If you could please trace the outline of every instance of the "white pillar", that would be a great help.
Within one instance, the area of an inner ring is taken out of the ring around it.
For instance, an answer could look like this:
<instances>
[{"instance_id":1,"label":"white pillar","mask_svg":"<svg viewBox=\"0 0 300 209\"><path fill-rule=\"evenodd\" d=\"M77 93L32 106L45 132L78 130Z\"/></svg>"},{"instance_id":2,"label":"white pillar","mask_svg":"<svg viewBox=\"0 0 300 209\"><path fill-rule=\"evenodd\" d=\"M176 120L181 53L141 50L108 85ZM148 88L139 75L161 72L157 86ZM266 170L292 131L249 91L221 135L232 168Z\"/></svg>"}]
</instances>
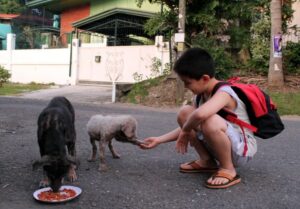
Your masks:
<instances>
[{"instance_id":1,"label":"white pillar","mask_svg":"<svg viewBox=\"0 0 300 209\"><path fill-rule=\"evenodd\" d=\"M116 99L116 82L114 81L112 81L112 103L115 103Z\"/></svg>"},{"instance_id":2,"label":"white pillar","mask_svg":"<svg viewBox=\"0 0 300 209\"><path fill-rule=\"evenodd\" d=\"M71 49L70 47L71 53L71 69L70 81L69 83L72 85L76 85L78 81L78 77L79 59L79 39L73 39L72 42Z\"/></svg>"},{"instance_id":3,"label":"white pillar","mask_svg":"<svg viewBox=\"0 0 300 209\"><path fill-rule=\"evenodd\" d=\"M11 78L13 77L12 66L13 54L13 50L15 50L16 35L11 33L7 34L7 50L8 56L7 65L6 67L10 74L11 74Z\"/></svg>"},{"instance_id":4,"label":"white pillar","mask_svg":"<svg viewBox=\"0 0 300 209\"><path fill-rule=\"evenodd\" d=\"M8 34L7 35L7 50L13 50L15 49L16 35L11 33L10 33Z\"/></svg>"}]
</instances>

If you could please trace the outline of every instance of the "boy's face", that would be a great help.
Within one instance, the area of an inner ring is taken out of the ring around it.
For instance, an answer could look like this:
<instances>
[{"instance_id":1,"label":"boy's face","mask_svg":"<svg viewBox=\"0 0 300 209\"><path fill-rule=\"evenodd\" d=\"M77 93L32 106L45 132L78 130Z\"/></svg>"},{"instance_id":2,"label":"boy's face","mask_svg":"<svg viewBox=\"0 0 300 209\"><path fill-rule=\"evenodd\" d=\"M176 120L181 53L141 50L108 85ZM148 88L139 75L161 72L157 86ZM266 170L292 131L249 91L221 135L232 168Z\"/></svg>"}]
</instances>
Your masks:
<instances>
[{"instance_id":1,"label":"boy's face","mask_svg":"<svg viewBox=\"0 0 300 209\"><path fill-rule=\"evenodd\" d=\"M198 80L183 76L180 76L180 78L183 82L185 87L186 88L190 90L195 94L202 94L206 89L209 78L206 78L209 76L205 75Z\"/></svg>"}]
</instances>

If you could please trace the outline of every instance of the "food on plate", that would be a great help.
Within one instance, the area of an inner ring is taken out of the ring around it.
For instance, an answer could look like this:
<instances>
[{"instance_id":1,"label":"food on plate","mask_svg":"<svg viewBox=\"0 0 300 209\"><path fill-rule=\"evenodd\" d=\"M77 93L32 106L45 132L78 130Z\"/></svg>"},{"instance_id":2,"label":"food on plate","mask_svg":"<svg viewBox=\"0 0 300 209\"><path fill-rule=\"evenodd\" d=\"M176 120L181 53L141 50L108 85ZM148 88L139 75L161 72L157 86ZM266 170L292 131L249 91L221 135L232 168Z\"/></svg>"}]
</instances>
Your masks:
<instances>
[{"instance_id":1,"label":"food on plate","mask_svg":"<svg viewBox=\"0 0 300 209\"><path fill-rule=\"evenodd\" d=\"M72 198L76 196L76 191L75 191L72 189L65 189L67 188L63 189L58 192L53 192L52 190L44 191L39 194L38 195L38 199L42 201L61 201Z\"/></svg>"}]
</instances>

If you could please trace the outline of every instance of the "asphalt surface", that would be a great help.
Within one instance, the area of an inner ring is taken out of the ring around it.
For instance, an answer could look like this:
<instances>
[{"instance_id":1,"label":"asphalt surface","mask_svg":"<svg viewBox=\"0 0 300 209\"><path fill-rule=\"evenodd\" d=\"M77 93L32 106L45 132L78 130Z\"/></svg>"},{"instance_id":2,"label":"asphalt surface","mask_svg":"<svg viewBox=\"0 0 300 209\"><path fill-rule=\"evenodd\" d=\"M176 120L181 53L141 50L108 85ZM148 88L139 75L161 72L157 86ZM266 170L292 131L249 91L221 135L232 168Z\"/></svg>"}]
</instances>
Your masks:
<instances>
[{"instance_id":1,"label":"asphalt surface","mask_svg":"<svg viewBox=\"0 0 300 209\"><path fill-rule=\"evenodd\" d=\"M114 146L121 155L121 159L113 159L107 149L106 154L107 165L111 168L105 173L98 172L98 161L91 163L86 161L90 153L91 148L85 126L90 117L95 114L131 114L138 119L138 134L140 139L150 136L156 136L164 133L176 127L176 109L158 109L132 105L116 104L111 104L110 87L66 87L41 91L16 97L0 97L0 209L45 208L70 208L138 209L172 209L198 208L253 209L300 209L299 150L300 145L299 134L300 120L283 119L286 129L279 135L271 139L266 140L258 139L258 152L255 157L247 166L239 168L238 172L242 178L242 183L225 190L214 190L205 188L203 184L209 176L208 174L185 174L178 172L179 164L187 161L196 159L196 154L191 148L186 156L175 153L175 143L163 144L152 150L142 150L135 146L130 144L115 142ZM65 182L66 185L73 185L82 188L83 192L77 199L66 203L58 204L42 204L33 199L32 194L38 188L38 184L42 176L42 170L32 171L31 165L34 160L39 159L39 154L36 136L36 123L38 115L52 97L58 95L65 95L72 103L76 111L77 151L81 164L77 171L79 177L76 182ZM96 90L94 95L91 89Z\"/></svg>"}]
</instances>

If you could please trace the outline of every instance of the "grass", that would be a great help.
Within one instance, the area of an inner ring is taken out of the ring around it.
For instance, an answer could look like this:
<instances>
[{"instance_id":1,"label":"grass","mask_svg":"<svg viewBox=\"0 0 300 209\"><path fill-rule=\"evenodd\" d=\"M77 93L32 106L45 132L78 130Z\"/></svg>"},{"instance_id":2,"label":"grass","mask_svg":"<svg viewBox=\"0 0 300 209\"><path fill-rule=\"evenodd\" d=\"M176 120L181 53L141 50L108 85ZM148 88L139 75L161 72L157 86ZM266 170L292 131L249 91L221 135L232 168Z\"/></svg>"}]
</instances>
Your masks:
<instances>
[{"instance_id":1,"label":"grass","mask_svg":"<svg viewBox=\"0 0 300 209\"><path fill-rule=\"evenodd\" d=\"M281 115L300 115L300 92L295 92L283 93L278 92L274 93L269 93L269 94L276 105L279 113Z\"/></svg>"},{"instance_id":2,"label":"grass","mask_svg":"<svg viewBox=\"0 0 300 209\"><path fill-rule=\"evenodd\" d=\"M49 88L52 84L42 84L32 83L28 84L10 83L4 83L0 89L0 96L3 95L16 95L27 92L36 91L36 90Z\"/></svg>"}]
</instances>

